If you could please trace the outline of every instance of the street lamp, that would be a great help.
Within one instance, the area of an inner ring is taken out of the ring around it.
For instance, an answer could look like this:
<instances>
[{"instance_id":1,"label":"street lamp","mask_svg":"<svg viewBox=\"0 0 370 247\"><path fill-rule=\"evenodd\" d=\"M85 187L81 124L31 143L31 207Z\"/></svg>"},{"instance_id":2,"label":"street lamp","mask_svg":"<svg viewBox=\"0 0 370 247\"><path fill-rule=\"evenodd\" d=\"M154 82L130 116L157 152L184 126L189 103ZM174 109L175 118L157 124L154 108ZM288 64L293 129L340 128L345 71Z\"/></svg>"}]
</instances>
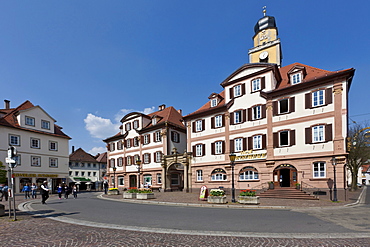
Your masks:
<instances>
[{"instance_id":1,"label":"street lamp","mask_svg":"<svg viewBox=\"0 0 370 247\"><path fill-rule=\"evenodd\" d=\"M236 203L235 197L235 193L234 178L234 168L235 164L236 154L232 153L229 156L231 162L232 174L232 202Z\"/></svg>"},{"instance_id":2,"label":"street lamp","mask_svg":"<svg viewBox=\"0 0 370 247\"><path fill-rule=\"evenodd\" d=\"M141 164L141 160L139 159L137 159L136 162L136 167L138 171L138 190L140 187L140 172L141 166L140 168Z\"/></svg>"},{"instance_id":3,"label":"street lamp","mask_svg":"<svg viewBox=\"0 0 370 247\"><path fill-rule=\"evenodd\" d=\"M113 170L114 174L113 179L113 185L115 189L116 187L116 179L115 174L117 169L116 166L113 166Z\"/></svg>"},{"instance_id":4,"label":"street lamp","mask_svg":"<svg viewBox=\"0 0 370 247\"><path fill-rule=\"evenodd\" d=\"M337 194L336 179L336 168L337 162L335 157L334 156L331 160L334 170L334 178L333 193L333 202L337 202L338 201L337 198Z\"/></svg>"}]
</instances>

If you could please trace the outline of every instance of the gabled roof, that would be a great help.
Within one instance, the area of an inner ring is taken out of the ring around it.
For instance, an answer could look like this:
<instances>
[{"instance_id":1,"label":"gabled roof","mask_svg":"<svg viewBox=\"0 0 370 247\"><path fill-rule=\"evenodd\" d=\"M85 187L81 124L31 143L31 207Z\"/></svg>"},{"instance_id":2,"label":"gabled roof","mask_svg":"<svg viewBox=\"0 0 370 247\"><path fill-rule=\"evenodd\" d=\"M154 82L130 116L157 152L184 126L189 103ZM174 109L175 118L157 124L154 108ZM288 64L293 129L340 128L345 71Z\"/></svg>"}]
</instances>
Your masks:
<instances>
[{"instance_id":1,"label":"gabled roof","mask_svg":"<svg viewBox=\"0 0 370 247\"><path fill-rule=\"evenodd\" d=\"M200 114L211 112L209 113L216 111L216 112L225 108L226 107L225 96L225 91L223 91L219 94L221 99L217 106L213 107L211 107L211 103L212 102L208 101L200 108L194 112L184 116L184 119L186 119L190 117L194 117Z\"/></svg>"},{"instance_id":2,"label":"gabled roof","mask_svg":"<svg viewBox=\"0 0 370 247\"><path fill-rule=\"evenodd\" d=\"M97 162L97 160L90 154L86 152L81 148L78 148L76 151L69 155L69 159L70 161L87 162Z\"/></svg>"},{"instance_id":3,"label":"gabled roof","mask_svg":"<svg viewBox=\"0 0 370 247\"><path fill-rule=\"evenodd\" d=\"M107 152L106 152L99 154L98 152L97 156L96 154L94 158L99 162L102 163L107 163Z\"/></svg>"},{"instance_id":4,"label":"gabled roof","mask_svg":"<svg viewBox=\"0 0 370 247\"><path fill-rule=\"evenodd\" d=\"M7 114L0 118L0 126L3 126L10 127L32 132L39 133L61 137L71 139L70 137L61 131L61 127L55 124L54 125L54 133L45 132L33 129L25 128L21 127L18 122L17 117L18 113L22 111L28 110L35 107L31 102L27 100L16 108L4 109L0 109L0 112L7 112ZM38 107L42 110L47 114L41 107Z\"/></svg>"}]
</instances>

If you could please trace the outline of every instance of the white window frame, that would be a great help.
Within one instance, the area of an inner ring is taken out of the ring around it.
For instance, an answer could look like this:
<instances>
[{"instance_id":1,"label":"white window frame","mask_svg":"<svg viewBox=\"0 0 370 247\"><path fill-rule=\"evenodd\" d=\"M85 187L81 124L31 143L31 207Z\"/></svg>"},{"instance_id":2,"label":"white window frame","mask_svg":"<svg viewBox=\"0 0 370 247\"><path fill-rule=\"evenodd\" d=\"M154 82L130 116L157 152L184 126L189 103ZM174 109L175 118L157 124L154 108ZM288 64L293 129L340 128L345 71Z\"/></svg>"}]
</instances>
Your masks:
<instances>
[{"instance_id":1,"label":"white window frame","mask_svg":"<svg viewBox=\"0 0 370 247\"><path fill-rule=\"evenodd\" d=\"M128 166L132 165L132 156L128 156L126 157L127 163Z\"/></svg>"},{"instance_id":2,"label":"white window frame","mask_svg":"<svg viewBox=\"0 0 370 247\"><path fill-rule=\"evenodd\" d=\"M236 85L236 87L235 85L233 89L234 95L234 97L237 97L242 95L242 89L241 85Z\"/></svg>"},{"instance_id":3,"label":"white window frame","mask_svg":"<svg viewBox=\"0 0 370 247\"><path fill-rule=\"evenodd\" d=\"M252 80L252 92L260 91L261 89L261 79L259 78Z\"/></svg>"},{"instance_id":4,"label":"white window frame","mask_svg":"<svg viewBox=\"0 0 370 247\"><path fill-rule=\"evenodd\" d=\"M235 111L233 115L234 115L234 124L237 124L242 123L242 112L240 109L239 111Z\"/></svg>"},{"instance_id":5,"label":"white window frame","mask_svg":"<svg viewBox=\"0 0 370 247\"><path fill-rule=\"evenodd\" d=\"M312 142L315 143L320 142L324 142L325 140L325 126L323 125L318 125L313 127L312 128Z\"/></svg>"},{"instance_id":6,"label":"white window frame","mask_svg":"<svg viewBox=\"0 0 370 247\"><path fill-rule=\"evenodd\" d=\"M203 126L203 121L201 120L197 120L195 124L196 129L195 130L196 132L200 132L204 129L202 128Z\"/></svg>"},{"instance_id":7,"label":"white window frame","mask_svg":"<svg viewBox=\"0 0 370 247\"><path fill-rule=\"evenodd\" d=\"M31 126L35 126L35 118L33 117L25 116L25 125Z\"/></svg>"},{"instance_id":8,"label":"white window frame","mask_svg":"<svg viewBox=\"0 0 370 247\"><path fill-rule=\"evenodd\" d=\"M222 121L222 115L219 115L215 116L215 127L218 128L222 127L223 122Z\"/></svg>"},{"instance_id":9,"label":"white window frame","mask_svg":"<svg viewBox=\"0 0 370 247\"><path fill-rule=\"evenodd\" d=\"M39 156L31 156L31 166L40 167L41 167L41 157Z\"/></svg>"},{"instance_id":10,"label":"white window frame","mask_svg":"<svg viewBox=\"0 0 370 247\"><path fill-rule=\"evenodd\" d=\"M215 149L215 154L222 154L223 152L223 142L221 141L217 141L216 143L215 141L215 147L214 145Z\"/></svg>"},{"instance_id":11,"label":"white window frame","mask_svg":"<svg viewBox=\"0 0 370 247\"><path fill-rule=\"evenodd\" d=\"M290 111L289 106L290 108L289 103L289 99L287 98L288 99L283 99L278 101L279 109L279 114L282 114L289 113L289 109ZM282 109L281 105L283 101L286 102L287 106L287 108L286 106L287 110L283 112Z\"/></svg>"},{"instance_id":12,"label":"white window frame","mask_svg":"<svg viewBox=\"0 0 370 247\"><path fill-rule=\"evenodd\" d=\"M291 77L292 85L298 84L302 82L302 76L300 72L298 73L292 74Z\"/></svg>"},{"instance_id":13,"label":"white window frame","mask_svg":"<svg viewBox=\"0 0 370 247\"><path fill-rule=\"evenodd\" d=\"M203 144L197 144L195 150L196 148L196 157L204 156L203 155Z\"/></svg>"},{"instance_id":14,"label":"white window frame","mask_svg":"<svg viewBox=\"0 0 370 247\"><path fill-rule=\"evenodd\" d=\"M41 144L41 140L37 138L30 138L30 147L36 149L40 149Z\"/></svg>"},{"instance_id":15,"label":"white window frame","mask_svg":"<svg viewBox=\"0 0 370 247\"><path fill-rule=\"evenodd\" d=\"M252 109L252 112L253 120L261 119L262 117L262 106L260 105L256 106L255 105Z\"/></svg>"},{"instance_id":16,"label":"white window frame","mask_svg":"<svg viewBox=\"0 0 370 247\"><path fill-rule=\"evenodd\" d=\"M279 134L279 146L282 147L286 146L290 146L290 131L286 130L282 131L280 131ZM287 133L287 137L285 138L287 138L287 142L286 144L282 144L282 136L280 136L284 133Z\"/></svg>"},{"instance_id":17,"label":"white window frame","mask_svg":"<svg viewBox=\"0 0 370 247\"><path fill-rule=\"evenodd\" d=\"M178 132L174 131L173 132L173 142L177 143L180 142L180 134Z\"/></svg>"},{"instance_id":18,"label":"white window frame","mask_svg":"<svg viewBox=\"0 0 370 247\"><path fill-rule=\"evenodd\" d=\"M58 167L58 159L56 158L49 158L49 167L56 168Z\"/></svg>"},{"instance_id":19,"label":"white window frame","mask_svg":"<svg viewBox=\"0 0 370 247\"><path fill-rule=\"evenodd\" d=\"M58 142L53 141L49 141L49 150L52 151L58 151ZM54 144L54 148L53 146Z\"/></svg>"},{"instance_id":20,"label":"white window frame","mask_svg":"<svg viewBox=\"0 0 370 247\"><path fill-rule=\"evenodd\" d=\"M150 162L150 154L148 153L146 153L142 156L144 156L143 159L143 163L145 164L149 164Z\"/></svg>"},{"instance_id":21,"label":"white window frame","mask_svg":"<svg viewBox=\"0 0 370 247\"><path fill-rule=\"evenodd\" d=\"M157 181L156 179L157 184L162 184L162 174L161 173L157 173L156 177Z\"/></svg>"},{"instance_id":22,"label":"white window frame","mask_svg":"<svg viewBox=\"0 0 370 247\"><path fill-rule=\"evenodd\" d=\"M254 150L261 149L262 149L262 135L255 135L257 136L253 136L253 148Z\"/></svg>"},{"instance_id":23,"label":"white window frame","mask_svg":"<svg viewBox=\"0 0 370 247\"><path fill-rule=\"evenodd\" d=\"M196 172L197 180L195 181L203 181L203 170L197 170Z\"/></svg>"},{"instance_id":24,"label":"white window frame","mask_svg":"<svg viewBox=\"0 0 370 247\"><path fill-rule=\"evenodd\" d=\"M313 178L326 178L326 163L324 162L314 162L313 165Z\"/></svg>"},{"instance_id":25,"label":"white window frame","mask_svg":"<svg viewBox=\"0 0 370 247\"><path fill-rule=\"evenodd\" d=\"M246 169L244 172L240 173L239 174L239 179L242 181L255 180L259 180L259 175L257 170L255 169L249 168L251 169Z\"/></svg>"},{"instance_id":26,"label":"white window frame","mask_svg":"<svg viewBox=\"0 0 370 247\"><path fill-rule=\"evenodd\" d=\"M123 159L121 156L119 159L118 157L117 165L118 167L122 167L123 165Z\"/></svg>"},{"instance_id":27,"label":"white window frame","mask_svg":"<svg viewBox=\"0 0 370 247\"><path fill-rule=\"evenodd\" d=\"M155 133L155 142L161 142L162 137L161 139L161 133L162 132L158 131L156 132Z\"/></svg>"},{"instance_id":28,"label":"white window frame","mask_svg":"<svg viewBox=\"0 0 370 247\"><path fill-rule=\"evenodd\" d=\"M134 121L133 122L133 129L138 129L139 127L139 122L140 121L136 120Z\"/></svg>"},{"instance_id":29,"label":"white window frame","mask_svg":"<svg viewBox=\"0 0 370 247\"><path fill-rule=\"evenodd\" d=\"M125 124L125 129L126 131L130 131L131 129L131 123L130 122Z\"/></svg>"},{"instance_id":30,"label":"white window frame","mask_svg":"<svg viewBox=\"0 0 370 247\"><path fill-rule=\"evenodd\" d=\"M126 148L131 148L131 139L127 139L126 142Z\"/></svg>"},{"instance_id":31,"label":"white window frame","mask_svg":"<svg viewBox=\"0 0 370 247\"><path fill-rule=\"evenodd\" d=\"M157 151L155 154L155 159L156 157L155 161L156 163L160 163L161 162L162 154L160 151Z\"/></svg>"},{"instance_id":32,"label":"white window frame","mask_svg":"<svg viewBox=\"0 0 370 247\"><path fill-rule=\"evenodd\" d=\"M124 180L124 176L118 176L117 178L118 182L117 180L119 186L124 186L125 185Z\"/></svg>"},{"instance_id":33,"label":"white window frame","mask_svg":"<svg viewBox=\"0 0 370 247\"><path fill-rule=\"evenodd\" d=\"M42 129L46 129L50 130L50 122L45 120L41 120L41 127Z\"/></svg>"},{"instance_id":34,"label":"white window frame","mask_svg":"<svg viewBox=\"0 0 370 247\"><path fill-rule=\"evenodd\" d=\"M226 172L222 169L216 169L212 172L211 177L211 181L227 181L227 177ZM219 171L214 171L216 170L221 170Z\"/></svg>"},{"instance_id":35,"label":"white window frame","mask_svg":"<svg viewBox=\"0 0 370 247\"><path fill-rule=\"evenodd\" d=\"M238 139L234 139L234 150L235 152L239 152L243 151L243 138L236 138Z\"/></svg>"},{"instance_id":36,"label":"white window frame","mask_svg":"<svg viewBox=\"0 0 370 247\"><path fill-rule=\"evenodd\" d=\"M316 107L321 106L325 104L325 90L318 90L314 92L312 92L312 107Z\"/></svg>"},{"instance_id":37,"label":"white window frame","mask_svg":"<svg viewBox=\"0 0 370 247\"><path fill-rule=\"evenodd\" d=\"M212 100L211 98L211 107L216 107L218 103L218 102L217 98L213 98Z\"/></svg>"},{"instance_id":38,"label":"white window frame","mask_svg":"<svg viewBox=\"0 0 370 247\"><path fill-rule=\"evenodd\" d=\"M9 145L18 146L20 146L20 136L16 135L14 135L10 134L9 137Z\"/></svg>"},{"instance_id":39,"label":"white window frame","mask_svg":"<svg viewBox=\"0 0 370 247\"><path fill-rule=\"evenodd\" d=\"M144 144L143 142L144 145L149 144L149 135L147 134L145 135L144 136Z\"/></svg>"}]
</instances>

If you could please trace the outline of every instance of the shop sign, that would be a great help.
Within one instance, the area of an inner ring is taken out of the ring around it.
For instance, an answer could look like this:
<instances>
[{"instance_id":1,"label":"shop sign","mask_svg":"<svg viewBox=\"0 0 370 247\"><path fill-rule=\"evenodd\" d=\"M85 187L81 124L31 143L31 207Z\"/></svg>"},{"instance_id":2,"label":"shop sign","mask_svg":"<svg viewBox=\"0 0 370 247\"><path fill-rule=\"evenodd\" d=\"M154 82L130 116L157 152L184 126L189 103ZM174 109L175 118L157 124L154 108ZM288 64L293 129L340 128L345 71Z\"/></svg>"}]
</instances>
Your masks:
<instances>
[{"instance_id":1,"label":"shop sign","mask_svg":"<svg viewBox=\"0 0 370 247\"><path fill-rule=\"evenodd\" d=\"M247 150L236 154L236 158L235 161L239 161L252 160L266 159L267 155L267 151L266 150L260 151Z\"/></svg>"},{"instance_id":2,"label":"shop sign","mask_svg":"<svg viewBox=\"0 0 370 247\"><path fill-rule=\"evenodd\" d=\"M14 177L58 177L58 174L35 174L19 173L14 173L14 175L13 173Z\"/></svg>"}]
</instances>

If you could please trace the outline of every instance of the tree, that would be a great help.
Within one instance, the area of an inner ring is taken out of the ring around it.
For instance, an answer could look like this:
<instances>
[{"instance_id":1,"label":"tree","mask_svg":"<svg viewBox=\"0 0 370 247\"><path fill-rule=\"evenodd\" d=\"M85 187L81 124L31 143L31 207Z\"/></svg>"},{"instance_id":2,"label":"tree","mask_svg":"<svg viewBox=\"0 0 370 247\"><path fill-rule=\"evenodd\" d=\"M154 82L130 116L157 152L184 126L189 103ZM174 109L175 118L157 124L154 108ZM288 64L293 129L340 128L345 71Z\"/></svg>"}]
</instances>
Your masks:
<instances>
[{"instance_id":1,"label":"tree","mask_svg":"<svg viewBox=\"0 0 370 247\"><path fill-rule=\"evenodd\" d=\"M6 170L6 165L5 167L1 161L0 162L0 184L2 184L6 183L6 175L7 171Z\"/></svg>"},{"instance_id":2,"label":"tree","mask_svg":"<svg viewBox=\"0 0 370 247\"><path fill-rule=\"evenodd\" d=\"M351 180L352 178L350 189L353 190L358 190L357 182L359 169L370 159L370 127L366 127L363 125L358 124L354 124L349 127L348 135L347 140L347 151L349 152L347 165L351 173Z\"/></svg>"}]
</instances>

